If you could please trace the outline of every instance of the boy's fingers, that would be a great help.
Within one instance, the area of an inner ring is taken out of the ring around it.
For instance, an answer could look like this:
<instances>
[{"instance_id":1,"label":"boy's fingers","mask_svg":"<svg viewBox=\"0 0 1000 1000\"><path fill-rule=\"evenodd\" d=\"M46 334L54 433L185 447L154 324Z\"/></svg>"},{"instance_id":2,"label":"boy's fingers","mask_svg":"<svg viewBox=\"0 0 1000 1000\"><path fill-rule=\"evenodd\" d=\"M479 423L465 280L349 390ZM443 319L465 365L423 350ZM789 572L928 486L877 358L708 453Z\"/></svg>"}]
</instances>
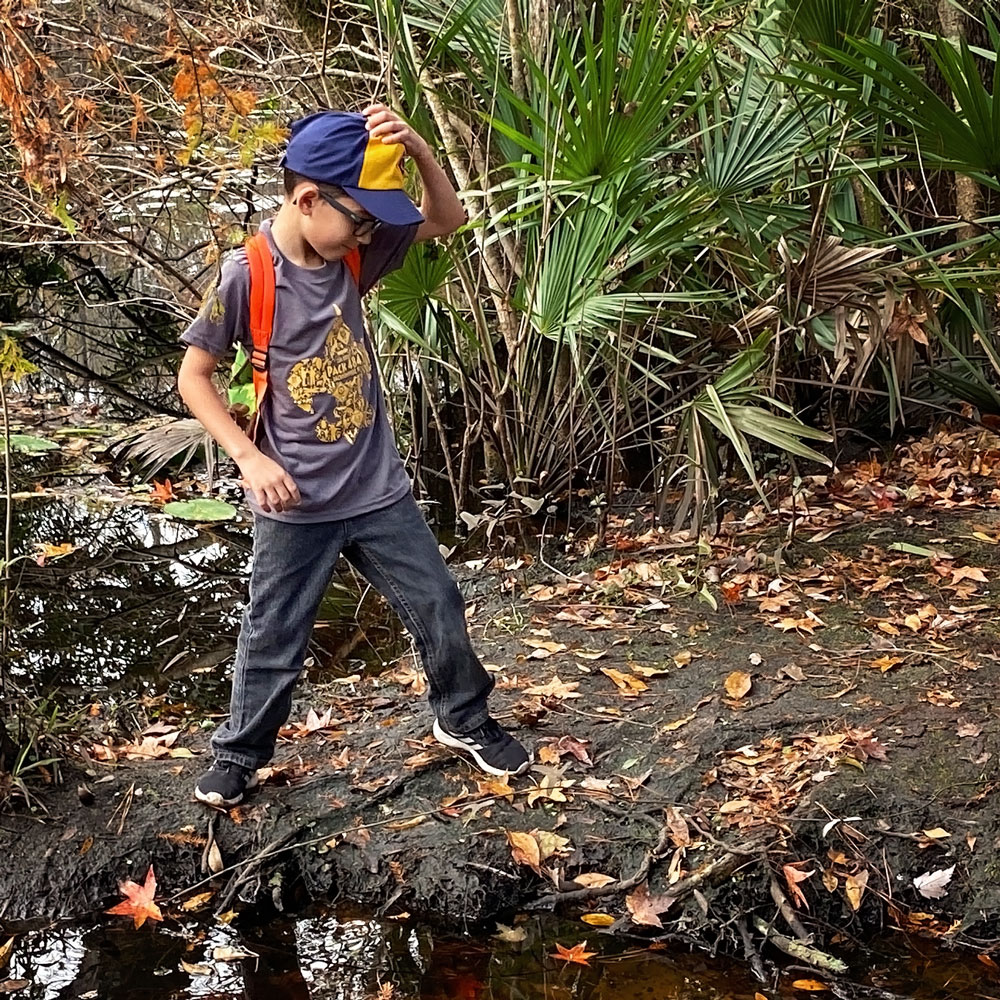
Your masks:
<instances>
[{"instance_id":1,"label":"boy's fingers","mask_svg":"<svg viewBox=\"0 0 1000 1000\"><path fill-rule=\"evenodd\" d=\"M388 137L401 138L409 129L405 123L398 121L393 121L373 128L369 133L372 138L382 137L384 139Z\"/></svg>"}]
</instances>

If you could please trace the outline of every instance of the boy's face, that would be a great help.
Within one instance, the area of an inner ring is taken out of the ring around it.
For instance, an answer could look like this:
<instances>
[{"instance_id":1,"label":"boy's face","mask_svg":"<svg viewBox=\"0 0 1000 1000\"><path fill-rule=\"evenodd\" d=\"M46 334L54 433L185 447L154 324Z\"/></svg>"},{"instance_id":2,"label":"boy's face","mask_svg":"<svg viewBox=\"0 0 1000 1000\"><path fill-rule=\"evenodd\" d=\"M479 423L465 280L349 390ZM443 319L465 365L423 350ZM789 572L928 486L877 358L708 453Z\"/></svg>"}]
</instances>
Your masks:
<instances>
[{"instance_id":1,"label":"boy's face","mask_svg":"<svg viewBox=\"0 0 1000 1000\"><path fill-rule=\"evenodd\" d=\"M350 212L361 219L375 221L370 213L351 197L342 193L333 197L321 193L315 184L307 183L299 186L293 196L293 202L299 209L299 222L303 239L326 261L338 260L360 245L369 243L371 239L370 225L356 223L346 212ZM340 210L329 202L334 201Z\"/></svg>"}]
</instances>

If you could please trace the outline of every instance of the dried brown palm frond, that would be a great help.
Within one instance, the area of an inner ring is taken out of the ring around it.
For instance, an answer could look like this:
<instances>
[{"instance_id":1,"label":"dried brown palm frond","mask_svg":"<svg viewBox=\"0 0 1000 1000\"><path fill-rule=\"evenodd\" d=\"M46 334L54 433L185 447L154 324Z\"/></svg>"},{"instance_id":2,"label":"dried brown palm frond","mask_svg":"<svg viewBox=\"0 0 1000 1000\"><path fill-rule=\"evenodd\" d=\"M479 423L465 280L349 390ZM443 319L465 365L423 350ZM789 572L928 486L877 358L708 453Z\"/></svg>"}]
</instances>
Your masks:
<instances>
[{"instance_id":1,"label":"dried brown palm frond","mask_svg":"<svg viewBox=\"0 0 1000 1000\"><path fill-rule=\"evenodd\" d=\"M177 470L183 469L193 461L201 451L206 465L209 484L215 479L218 463L217 449L214 441L197 420L187 418L171 420L130 434L112 443L108 450L116 464L132 466L138 475L148 479L170 466Z\"/></svg>"}]
</instances>

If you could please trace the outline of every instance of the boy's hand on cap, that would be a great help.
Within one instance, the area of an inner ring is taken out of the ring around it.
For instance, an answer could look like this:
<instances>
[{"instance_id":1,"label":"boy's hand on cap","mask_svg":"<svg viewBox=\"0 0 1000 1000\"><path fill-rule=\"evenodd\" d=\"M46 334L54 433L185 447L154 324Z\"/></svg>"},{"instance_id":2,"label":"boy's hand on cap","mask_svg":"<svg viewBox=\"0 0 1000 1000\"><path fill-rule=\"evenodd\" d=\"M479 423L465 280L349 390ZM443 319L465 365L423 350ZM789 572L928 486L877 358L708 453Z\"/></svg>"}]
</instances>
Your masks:
<instances>
[{"instance_id":1,"label":"boy's hand on cap","mask_svg":"<svg viewBox=\"0 0 1000 1000\"><path fill-rule=\"evenodd\" d=\"M429 147L424 139L417 133L391 109L380 103L373 103L361 111L366 116L366 126L372 138L381 138L384 144L402 143L407 153L412 157L417 157L422 153L429 151Z\"/></svg>"},{"instance_id":2,"label":"boy's hand on cap","mask_svg":"<svg viewBox=\"0 0 1000 1000\"><path fill-rule=\"evenodd\" d=\"M277 463L258 451L240 464L243 485L252 492L258 505L263 512L280 512L298 505L300 496L297 486L285 470Z\"/></svg>"}]
</instances>

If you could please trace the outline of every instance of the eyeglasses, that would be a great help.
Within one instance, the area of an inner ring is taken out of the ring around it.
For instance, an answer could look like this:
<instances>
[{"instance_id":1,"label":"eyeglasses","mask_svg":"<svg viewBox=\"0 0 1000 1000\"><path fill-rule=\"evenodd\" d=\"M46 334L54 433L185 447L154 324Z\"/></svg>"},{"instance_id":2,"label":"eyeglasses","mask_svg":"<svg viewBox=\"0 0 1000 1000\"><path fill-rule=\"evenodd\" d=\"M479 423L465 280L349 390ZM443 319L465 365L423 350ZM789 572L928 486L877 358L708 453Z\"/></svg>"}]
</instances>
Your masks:
<instances>
[{"instance_id":1,"label":"eyeglasses","mask_svg":"<svg viewBox=\"0 0 1000 1000\"><path fill-rule=\"evenodd\" d=\"M350 219L354 224L353 234L358 237L374 234L382 224L381 220L368 216L361 216L343 206L334 198L323 193L319 192L321 198L333 208Z\"/></svg>"}]
</instances>

